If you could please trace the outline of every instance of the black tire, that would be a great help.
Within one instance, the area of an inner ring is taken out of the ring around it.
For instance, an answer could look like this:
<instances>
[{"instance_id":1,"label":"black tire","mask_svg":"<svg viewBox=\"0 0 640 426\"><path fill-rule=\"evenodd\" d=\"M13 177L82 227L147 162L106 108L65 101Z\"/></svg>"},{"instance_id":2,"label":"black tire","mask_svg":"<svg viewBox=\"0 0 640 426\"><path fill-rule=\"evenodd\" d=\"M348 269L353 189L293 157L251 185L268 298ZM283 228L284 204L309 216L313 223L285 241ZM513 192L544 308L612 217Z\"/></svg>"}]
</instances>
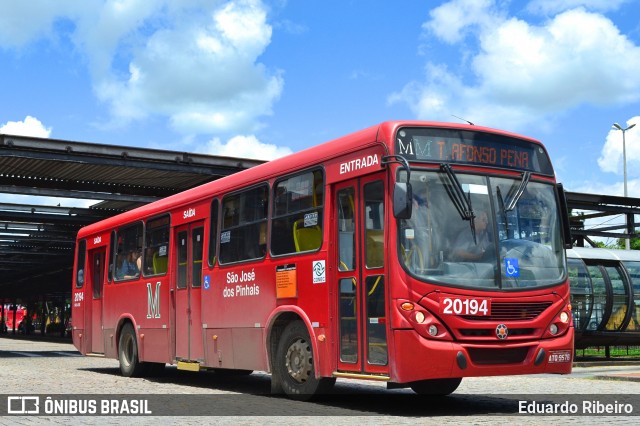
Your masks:
<instances>
[{"instance_id":1,"label":"black tire","mask_svg":"<svg viewBox=\"0 0 640 426\"><path fill-rule=\"evenodd\" d=\"M278 343L274 367L277 371L285 394L292 399L307 401L320 394L327 393L335 383L335 378L316 378L315 374L313 350L307 329L302 321L295 321L286 326Z\"/></svg>"},{"instance_id":2,"label":"black tire","mask_svg":"<svg viewBox=\"0 0 640 426\"><path fill-rule=\"evenodd\" d=\"M120 334L118 350L118 357L120 366L121 374L126 377L139 377L145 374L147 366L140 362L138 356L138 348L136 334L133 327L129 322L123 326Z\"/></svg>"},{"instance_id":3,"label":"black tire","mask_svg":"<svg viewBox=\"0 0 640 426\"><path fill-rule=\"evenodd\" d=\"M444 396L451 394L457 389L463 378L451 378L449 379L435 379L419 381L410 383L411 389L416 393L421 395Z\"/></svg>"}]
</instances>

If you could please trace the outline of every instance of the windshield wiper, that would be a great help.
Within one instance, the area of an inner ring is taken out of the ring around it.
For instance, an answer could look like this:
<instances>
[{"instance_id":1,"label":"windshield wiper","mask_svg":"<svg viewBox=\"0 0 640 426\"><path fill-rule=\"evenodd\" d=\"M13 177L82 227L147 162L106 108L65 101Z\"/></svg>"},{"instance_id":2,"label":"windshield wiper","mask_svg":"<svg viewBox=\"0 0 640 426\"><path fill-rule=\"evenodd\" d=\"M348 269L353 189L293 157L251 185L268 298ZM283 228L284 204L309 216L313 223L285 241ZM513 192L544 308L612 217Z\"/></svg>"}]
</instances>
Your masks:
<instances>
[{"instance_id":1,"label":"windshield wiper","mask_svg":"<svg viewBox=\"0 0 640 426\"><path fill-rule=\"evenodd\" d=\"M475 244L477 244L476 237L475 220L475 214L472 207L470 194L465 194L463 189L454 172L449 164L443 163L440 167L441 172L443 172L447 179L443 179L445 184L445 188L449 196L457 210L463 220L469 220L471 231Z\"/></svg>"},{"instance_id":2,"label":"windshield wiper","mask_svg":"<svg viewBox=\"0 0 640 426\"><path fill-rule=\"evenodd\" d=\"M519 200L522 196L530 179L531 172L523 172L522 179L518 188L512 187L507 196L507 201L508 199L507 205L505 209L506 212L514 210Z\"/></svg>"},{"instance_id":3,"label":"windshield wiper","mask_svg":"<svg viewBox=\"0 0 640 426\"><path fill-rule=\"evenodd\" d=\"M501 191L499 186L497 186L496 191L499 204L500 211L504 222L505 230L507 236L509 235L508 224L507 210L505 209L504 200L502 196Z\"/></svg>"}]
</instances>

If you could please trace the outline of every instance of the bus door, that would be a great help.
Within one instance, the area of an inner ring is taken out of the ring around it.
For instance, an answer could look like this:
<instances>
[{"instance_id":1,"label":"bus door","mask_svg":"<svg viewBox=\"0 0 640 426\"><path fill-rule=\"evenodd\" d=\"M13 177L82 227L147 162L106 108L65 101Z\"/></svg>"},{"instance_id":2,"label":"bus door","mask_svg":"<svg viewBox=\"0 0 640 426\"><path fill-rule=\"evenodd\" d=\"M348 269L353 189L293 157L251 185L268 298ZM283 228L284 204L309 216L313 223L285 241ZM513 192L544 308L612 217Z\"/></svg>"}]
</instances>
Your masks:
<instances>
[{"instance_id":1,"label":"bus door","mask_svg":"<svg viewBox=\"0 0 640 426\"><path fill-rule=\"evenodd\" d=\"M103 290L105 270L106 247L101 247L96 249L89 251L89 258L90 266L89 273L92 296L91 300L90 337L90 352L97 353L104 353L104 341L102 328L103 320Z\"/></svg>"},{"instance_id":2,"label":"bus door","mask_svg":"<svg viewBox=\"0 0 640 426\"><path fill-rule=\"evenodd\" d=\"M384 173L376 174L336 184L333 193L336 208L333 233L336 237L338 262L337 279L338 315L338 370L343 372L369 374L388 374L387 321L388 290L387 292L385 252L387 250L384 233L385 213L384 199L385 189Z\"/></svg>"},{"instance_id":3,"label":"bus door","mask_svg":"<svg viewBox=\"0 0 640 426\"><path fill-rule=\"evenodd\" d=\"M203 361L204 357L201 308L201 295L204 228L204 221L199 221L176 228L174 240L177 246L173 252L175 257L174 261L176 266L175 281L175 353L177 359L189 361Z\"/></svg>"}]
</instances>

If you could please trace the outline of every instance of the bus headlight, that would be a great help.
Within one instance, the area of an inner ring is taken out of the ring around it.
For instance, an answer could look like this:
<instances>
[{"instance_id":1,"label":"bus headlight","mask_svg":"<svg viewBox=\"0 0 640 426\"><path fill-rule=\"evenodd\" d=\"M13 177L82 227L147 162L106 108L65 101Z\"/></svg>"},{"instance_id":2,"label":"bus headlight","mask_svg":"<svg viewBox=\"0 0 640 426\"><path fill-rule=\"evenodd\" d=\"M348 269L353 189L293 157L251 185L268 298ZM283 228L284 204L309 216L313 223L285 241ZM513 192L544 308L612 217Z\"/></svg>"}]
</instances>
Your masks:
<instances>
[{"instance_id":1,"label":"bus headlight","mask_svg":"<svg viewBox=\"0 0 640 426\"><path fill-rule=\"evenodd\" d=\"M571 306L567 305L561 312L557 314L553 321L548 327L545 333L546 337L555 337L564 334L571 327L572 323Z\"/></svg>"},{"instance_id":2,"label":"bus headlight","mask_svg":"<svg viewBox=\"0 0 640 426\"><path fill-rule=\"evenodd\" d=\"M400 314L402 320L394 319L397 328L404 329L413 328L421 337L429 339L435 339L445 341L449 341L453 340L451 335L444 323L426 307L411 301L399 299L396 303L397 309L396 313ZM435 310L437 310L437 306L434 306Z\"/></svg>"}]
</instances>

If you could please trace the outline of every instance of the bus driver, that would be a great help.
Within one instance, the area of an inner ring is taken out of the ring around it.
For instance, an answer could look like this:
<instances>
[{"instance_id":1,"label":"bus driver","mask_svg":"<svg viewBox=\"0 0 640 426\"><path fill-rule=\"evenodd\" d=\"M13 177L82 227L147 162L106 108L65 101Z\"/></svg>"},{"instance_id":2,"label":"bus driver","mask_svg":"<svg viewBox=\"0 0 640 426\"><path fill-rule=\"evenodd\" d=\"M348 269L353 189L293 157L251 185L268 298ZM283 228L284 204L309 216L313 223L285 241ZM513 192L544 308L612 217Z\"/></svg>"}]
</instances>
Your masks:
<instances>
[{"instance_id":1,"label":"bus driver","mask_svg":"<svg viewBox=\"0 0 640 426\"><path fill-rule=\"evenodd\" d=\"M489 237L488 226L488 217L486 211L480 211L475 219L476 238L475 242L469 229L465 228L459 233L454 243L453 258L458 261L469 261L473 262L482 260L485 256L485 253L490 249L491 241Z\"/></svg>"}]
</instances>

